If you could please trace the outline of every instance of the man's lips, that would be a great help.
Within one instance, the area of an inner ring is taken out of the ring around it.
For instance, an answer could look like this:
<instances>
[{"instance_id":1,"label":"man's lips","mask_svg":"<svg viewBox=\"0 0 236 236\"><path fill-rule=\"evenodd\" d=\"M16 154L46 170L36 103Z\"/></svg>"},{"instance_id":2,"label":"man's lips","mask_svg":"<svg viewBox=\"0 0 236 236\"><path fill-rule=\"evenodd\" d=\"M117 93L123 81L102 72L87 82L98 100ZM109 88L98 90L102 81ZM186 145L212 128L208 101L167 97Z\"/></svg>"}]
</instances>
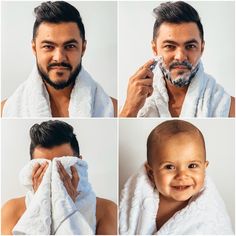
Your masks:
<instances>
[{"instance_id":1,"label":"man's lips","mask_svg":"<svg viewBox=\"0 0 236 236\"><path fill-rule=\"evenodd\" d=\"M58 66L54 66L49 68L51 70L53 69L58 70L70 70L70 68L66 67Z\"/></svg>"},{"instance_id":2,"label":"man's lips","mask_svg":"<svg viewBox=\"0 0 236 236\"><path fill-rule=\"evenodd\" d=\"M171 68L171 70L175 69L182 70L189 70L188 67L184 66L175 66Z\"/></svg>"}]
</instances>

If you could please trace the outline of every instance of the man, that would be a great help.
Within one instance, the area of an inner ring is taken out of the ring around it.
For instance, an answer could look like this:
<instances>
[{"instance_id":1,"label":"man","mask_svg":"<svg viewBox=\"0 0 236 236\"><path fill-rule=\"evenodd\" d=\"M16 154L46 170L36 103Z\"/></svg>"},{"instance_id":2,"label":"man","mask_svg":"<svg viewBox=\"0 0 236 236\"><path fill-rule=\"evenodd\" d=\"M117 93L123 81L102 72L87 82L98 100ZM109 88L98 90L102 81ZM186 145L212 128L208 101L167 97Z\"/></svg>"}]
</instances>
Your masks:
<instances>
[{"instance_id":1,"label":"man","mask_svg":"<svg viewBox=\"0 0 236 236\"><path fill-rule=\"evenodd\" d=\"M30 147L30 156L34 161L43 158L52 161L56 157L60 157L64 156L69 159L75 157L81 158L80 151L77 139L73 131L73 127L66 123L61 121L53 120L55 121L49 121L33 125L30 131L31 142ZM117 234L117 221L116 223L117 209L116 204L108 200L97 197L95 200L95 212L92 212L95 219L95 224L96 234ZM12 234L12 230L19 221L28 208L29 196L28 194L27 200L25 196L8 201L2 208L2 234ZM71 167L72 177L69 176L60 162L58 165L58 172L65 188L69 196L73 202L80 201L79 196L78 188L80 181L83 181L82 177L82 173L77 173L77 172L74 166ZM32 186L34 193L35 195L43 183L43 179L49 165L47 161L43 163L34 165L31 176L32 176ZM86 208L86 214L93 209ZM82 201L84 201L83 197Z\"/></svg>"},{"instance_id":2,"label":"man","mask_svg":"<svg viewBox=\"0 0 236 236\"><path fill-rule=\"evenodd\" d=\"M197 11L190 5L181 1L163 3L153 11L156 19L153 30L152 50L156 58L147 62L131 77L129 81L126 101L120 113L120 117L134 117L138 116L145 117L205 117L210 117L235 116L235 99L227 94L221 86L217 84L213 78L205 73L200 59L203 53L205 44L203 28Z\"/></svg>"},{"instance_id":3,"label":"man","mask_svg":"<svg viewBox=\"0 0 236 236\"><path fill-rule=\"evenodd\" d=\"M86 42L84 26L80 14L77 9L68 3L63 1L58 1L54 2L44 2L34 10L36 18L33 29L32 49L36 59L37 70L35 67L28 79L6 100L2 101L2 116L7 117L106 117L116 116L116 111L117 101L106 94L99 84L96 83L82 66L82 58L86 49Z\"/></svg>"}]
</instances>

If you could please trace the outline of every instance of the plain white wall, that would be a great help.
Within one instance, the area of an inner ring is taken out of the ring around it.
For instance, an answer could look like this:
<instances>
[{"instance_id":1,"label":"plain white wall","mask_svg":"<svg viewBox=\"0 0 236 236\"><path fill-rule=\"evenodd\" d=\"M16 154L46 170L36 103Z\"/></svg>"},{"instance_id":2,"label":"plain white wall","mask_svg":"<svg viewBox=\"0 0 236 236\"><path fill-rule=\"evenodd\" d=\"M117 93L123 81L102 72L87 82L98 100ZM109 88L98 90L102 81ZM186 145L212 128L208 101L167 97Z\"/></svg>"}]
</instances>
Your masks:
<instances>
[{"instance_id":1,"label":"plain white wall","mask_svg":"<svg viewBox=\"0 0 236 236\"><path fill-rule=\"evenodd\" d=\"M197 126L203 133L205 139L207 154L207 160L210 162L206 172L211 176L225 202L226 206L231 218L232 224L234 224L235 200L235 133L234 135L235 127L235 123L234 119L203 119L199 120L195 119L189 119L188 121ZM160 119L124 119L119 121L119 190L121 190L126 180L139 169L139 167L146 161L146 144L147 138L153 128L165 120Z\"/></svg>"},{"instance_id":2,"label":"plain white wall","mask_svg":"<svg viewBox=\"0 0 236 236\"><path fill-rule=\"evenodd\" d=\"M83 57L83 65L93 77L104 89L110 96L117 97L117 3L109 1L106 2L86 1L69 2L78 9L81 15L85 27L85 31L87 42L87 48L84 56ZM2 87L1 91L2 95L2 99L9 97L22 82L27 79L35 63L35 59L32 53L31 44L33 25L35 19L33 11L36 6L40 5L41 1L31 1L27 2L19 1L15 1L9 2L3 0L1 14L2 28L1 32L2 36L2 55L2 69L1 74L2 80Z\"/></svg>"},{"instance_id":3,"label":"plain white wall","mask_svg":"<svg viewBox=\"0 0 236 236\"><path fill-rule=\"evenodd\" d=\"M221 84L230 95L235 95L235 59L234 55L235 51L235 5L234 1L188 1L199 13L203 25L205 36L205 50L202 59L204 65L205 71L216 79L219 84ZM151 46L153 27L155 20L154 16L152 14L152 10L162 2L154 1L120 1L118 5L118 31L119 47L118 60L119 64L118 68L119 72L119 106L123 105L126 95L128 80L137 70L141 66L147 61L153 57Z\"/></svg>"},{"instance_id":4,"label":"plain white wall","mask_svg":"<svg viewBox=\"0 0 236 236\"><path fill-rule=\"evenodd\" d=\"M117 123L116 119L82 119L80 120L64 119L64 121L72 125L77 136L79 142L81 154L88 164L88 170L89 180L97 196L112 200L112 201L117 202L117 185L118 181L117 176ZM9 199L21 196L26 192L26 189L20 185L18 177L21 169L30 159L29 150L30 143L29 130L32 125L46 120L48 119L24 119L2 119L1 123L2 127L1 146L2 146L1 157L1 205Z\"/></svg>"}]
</instances>

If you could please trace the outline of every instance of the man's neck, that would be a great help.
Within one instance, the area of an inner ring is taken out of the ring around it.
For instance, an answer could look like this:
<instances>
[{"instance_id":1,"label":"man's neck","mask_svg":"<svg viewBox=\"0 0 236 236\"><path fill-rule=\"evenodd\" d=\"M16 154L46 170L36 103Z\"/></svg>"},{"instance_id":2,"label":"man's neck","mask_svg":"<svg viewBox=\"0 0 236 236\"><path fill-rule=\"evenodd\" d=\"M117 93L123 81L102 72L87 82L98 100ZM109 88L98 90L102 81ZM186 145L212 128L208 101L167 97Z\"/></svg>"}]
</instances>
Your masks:
<instances>
[{"instance_id":1,"label":"man's neck","mask_svg":"<svg viewBox=\"0 0 236 236\"><path fill-rule=\"evenodd\" d=\"M173 85L170 81L166 80L166 86L169 98L169 109L172 117L177 117L180 115L182 107L185 97L185 96L187 92L188 86L187 86L180 88Z\"/></svg>"},{"instance_id":2,"label":"man's neck","mask_svg":"<svg viewBox=\"0 0 236 236\"><path fill-rule=\"evenodd\" d=\"M73 85L70 86L60 90L58 90L54 88L47 84L45 84L47 90L49 95L52 114L53 117L68 117L69 115L69 110L68 112L70 98L73 87Z\"/></svg>"},{"instance_id":3,"label":"man's neck","mask_svg":"<svg viewBox=\"0 0 236 236\"><path fill-rule=\"evenodd\" d=\"M163 197L160 193L160 197L158 210L156 218L157 225L157 230L159 230L174 214L178 211L182 209L188 204L188 200L186 201L176 201L172 199Z\"/></svg>"}]
</instances>

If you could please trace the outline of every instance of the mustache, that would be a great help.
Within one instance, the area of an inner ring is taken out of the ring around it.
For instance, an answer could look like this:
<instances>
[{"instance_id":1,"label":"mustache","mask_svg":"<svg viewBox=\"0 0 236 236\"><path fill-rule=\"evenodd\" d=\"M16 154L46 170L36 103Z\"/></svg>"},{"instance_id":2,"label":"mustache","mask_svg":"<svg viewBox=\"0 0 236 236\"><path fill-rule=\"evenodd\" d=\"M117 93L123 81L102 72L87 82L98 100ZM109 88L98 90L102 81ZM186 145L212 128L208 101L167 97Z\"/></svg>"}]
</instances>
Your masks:
<instances>
[{"instance_id":1,"label":"mustache","mask_svg":"<svg viewBox=\"0 0 236 236\"><path fill-rule=\"evenodd\" d=\"M192 64L187 61L182 61L184 62L172 62L169 67L169 71L170 70L177 66L183 66L190 70L191 70L193 66L192 65Z\"/></svg>"},{"instance_id":2,"label":"mustache","mask_svg":"<svg viewBox=\"0 0 236 236\"><path fill-rule=\"evenodd\" d=\"M50 68L58 66L58 67L62 67L66 68L70 70L72 70L72 66L68 63L63 62L59 63L52 63L48 64L47 68L49 71Z\"/></svg>"}]
</instances>

